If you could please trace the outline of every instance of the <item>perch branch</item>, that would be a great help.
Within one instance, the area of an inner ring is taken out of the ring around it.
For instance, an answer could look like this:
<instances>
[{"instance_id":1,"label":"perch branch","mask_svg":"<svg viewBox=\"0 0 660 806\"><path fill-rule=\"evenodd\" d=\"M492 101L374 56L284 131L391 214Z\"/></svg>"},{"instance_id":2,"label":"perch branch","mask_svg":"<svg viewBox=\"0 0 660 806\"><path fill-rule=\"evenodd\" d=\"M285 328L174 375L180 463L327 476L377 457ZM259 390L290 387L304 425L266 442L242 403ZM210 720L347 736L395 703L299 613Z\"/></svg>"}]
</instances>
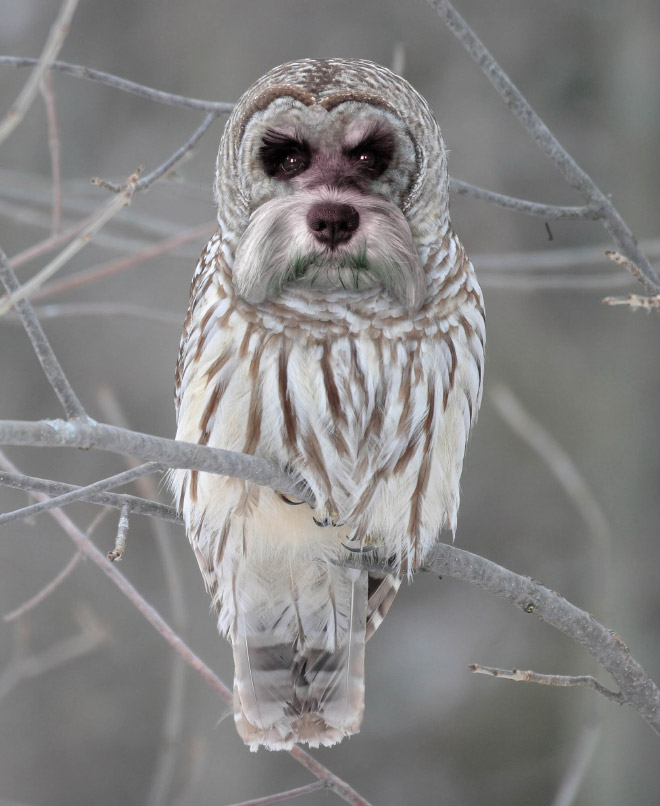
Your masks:
<instances>
[{"instance_id":1,"label":"perch branch","mask_svg":"<svg viewBox=\"0 0 660 806\"><path fill-rule=\"evenodd\" d=\"M0 421L0 444L42 447L73 447L89 449L94 448L137 457L145 461L154 461L172 468L176 467L210 472L240 478L289 494L313 505L313 497L310 491L290 473L278 466L259 457L150 435L95 422L53 420L37 422L11 421Z\"/></svg>"}]
</instances>

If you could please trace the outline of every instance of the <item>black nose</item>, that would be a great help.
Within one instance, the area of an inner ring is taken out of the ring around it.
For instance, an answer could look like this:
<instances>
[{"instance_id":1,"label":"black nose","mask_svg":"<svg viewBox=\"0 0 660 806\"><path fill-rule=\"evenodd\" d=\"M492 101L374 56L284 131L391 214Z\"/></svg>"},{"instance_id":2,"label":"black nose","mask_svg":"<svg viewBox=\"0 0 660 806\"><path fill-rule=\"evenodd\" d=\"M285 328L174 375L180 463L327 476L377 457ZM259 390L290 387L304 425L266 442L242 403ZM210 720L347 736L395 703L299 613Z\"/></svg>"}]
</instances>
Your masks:
<instances>
[{"instance_id":1,"label":"black nose","mask_svg":"<svg viewBox=\"0 0 660 806\"><path fill-rule=\"evenodd\" d=\"M349 204L330 202L319 202L311 207L307 215L307 224L319 242L333 249L339 244L349 241L359 225L360 217L356 209Z\"/></svg>"}]
</instances>

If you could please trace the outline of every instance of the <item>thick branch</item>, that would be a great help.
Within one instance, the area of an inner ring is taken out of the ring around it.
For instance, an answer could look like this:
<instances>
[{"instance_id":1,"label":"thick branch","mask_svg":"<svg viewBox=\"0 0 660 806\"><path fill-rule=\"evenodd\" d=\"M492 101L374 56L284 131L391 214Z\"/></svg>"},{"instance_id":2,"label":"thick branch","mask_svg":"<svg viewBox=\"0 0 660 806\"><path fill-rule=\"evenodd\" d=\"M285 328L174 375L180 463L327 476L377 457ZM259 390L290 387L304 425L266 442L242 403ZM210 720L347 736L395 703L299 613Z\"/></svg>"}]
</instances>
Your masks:
<instances>
[{"instance_id":1,"label":"thick branch","mask_svg":"<svg viewBox=\"0 0 660 806\"><path fill-rule=\"evenodd\" d=\"M292 495L313 505L314 501L311 492L290 473L273 463L258 457L145 434L91 421L73 421L52 420L37 422L15 421L0 421L0 444L40 447L74 447L88 449L95 448L159 463L169 467L191 469L240 478Z\"/></svg>"},{"instance_id":2,"label":"thick branch","mask_svg":"<svg viewBox=\"0 0 660 806\"><path fill-rule=\"evenodd\" d=\"M660 736L660 691L641 666L631 655L628 648L619 635L603 626L589 614L573 605L557 593L530 579L517 574L481 557L445 544L437 544L432 556L425 565L424 570L469 582L510 602L526 613L531 614L578 642L589 651L616 682L621 694L621 701L637 710Z\"/></svg>"}]
</instances>

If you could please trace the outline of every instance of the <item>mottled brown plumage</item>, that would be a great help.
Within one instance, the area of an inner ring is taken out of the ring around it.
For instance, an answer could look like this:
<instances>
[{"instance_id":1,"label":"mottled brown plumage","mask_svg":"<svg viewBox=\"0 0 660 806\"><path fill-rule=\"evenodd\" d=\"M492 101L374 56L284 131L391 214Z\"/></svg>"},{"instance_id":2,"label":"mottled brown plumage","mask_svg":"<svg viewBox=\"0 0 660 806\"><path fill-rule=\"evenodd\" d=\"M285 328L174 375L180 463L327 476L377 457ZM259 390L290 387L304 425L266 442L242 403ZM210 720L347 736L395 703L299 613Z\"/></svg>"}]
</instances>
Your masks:
<instances>
[{"instance_id":1,"label":"mottled brown plumage","mask_svg":"<svg viewBox=\"0 0 660 806\"><path fill-rule=\"evenodd\" d=\"M426 102L401 78L365 60L295 61L271 70L241 98L227 124L219 152L215 185L219 230L205 247L193 278L176 377L179 439L262 456L300 473L316 496L317 509L240 480L181 470L172 474L173 488L217 615L219 632L232 642L235 664L235 718L238 732L250 747L287 748L298 742L330 745L359 730L364 706L364 644L382 622L402 577L421 564L442 529L455 530L463 452L481 400L485 333L482 297L469 260L449 221L446 155L439 128ZM344 557L375 554L391 558L398 576L338 566Z\"/></svg>"}]
</instances>

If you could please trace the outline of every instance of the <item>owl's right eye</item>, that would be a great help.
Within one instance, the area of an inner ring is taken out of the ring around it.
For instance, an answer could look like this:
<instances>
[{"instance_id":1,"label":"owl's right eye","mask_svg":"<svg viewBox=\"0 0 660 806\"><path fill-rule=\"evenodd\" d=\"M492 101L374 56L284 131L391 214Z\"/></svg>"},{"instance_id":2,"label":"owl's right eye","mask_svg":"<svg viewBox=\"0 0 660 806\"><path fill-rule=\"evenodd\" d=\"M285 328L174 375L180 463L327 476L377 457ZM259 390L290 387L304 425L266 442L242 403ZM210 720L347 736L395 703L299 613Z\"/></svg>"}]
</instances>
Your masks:
<instances>
[{"instance_id":1,"label":"owl's right eye","mask_svg":"<svg viewBox=\"0 0 660 806\"><path fill-rule=\"evenodd\" d=\"M288 134L269 129L263 137L259 155L265 171L271 177L282 180L288 180L300 174L308 168L310 163L310 150L308 145L304 140L295 138Z\"/></svg>"}]
</instances>

